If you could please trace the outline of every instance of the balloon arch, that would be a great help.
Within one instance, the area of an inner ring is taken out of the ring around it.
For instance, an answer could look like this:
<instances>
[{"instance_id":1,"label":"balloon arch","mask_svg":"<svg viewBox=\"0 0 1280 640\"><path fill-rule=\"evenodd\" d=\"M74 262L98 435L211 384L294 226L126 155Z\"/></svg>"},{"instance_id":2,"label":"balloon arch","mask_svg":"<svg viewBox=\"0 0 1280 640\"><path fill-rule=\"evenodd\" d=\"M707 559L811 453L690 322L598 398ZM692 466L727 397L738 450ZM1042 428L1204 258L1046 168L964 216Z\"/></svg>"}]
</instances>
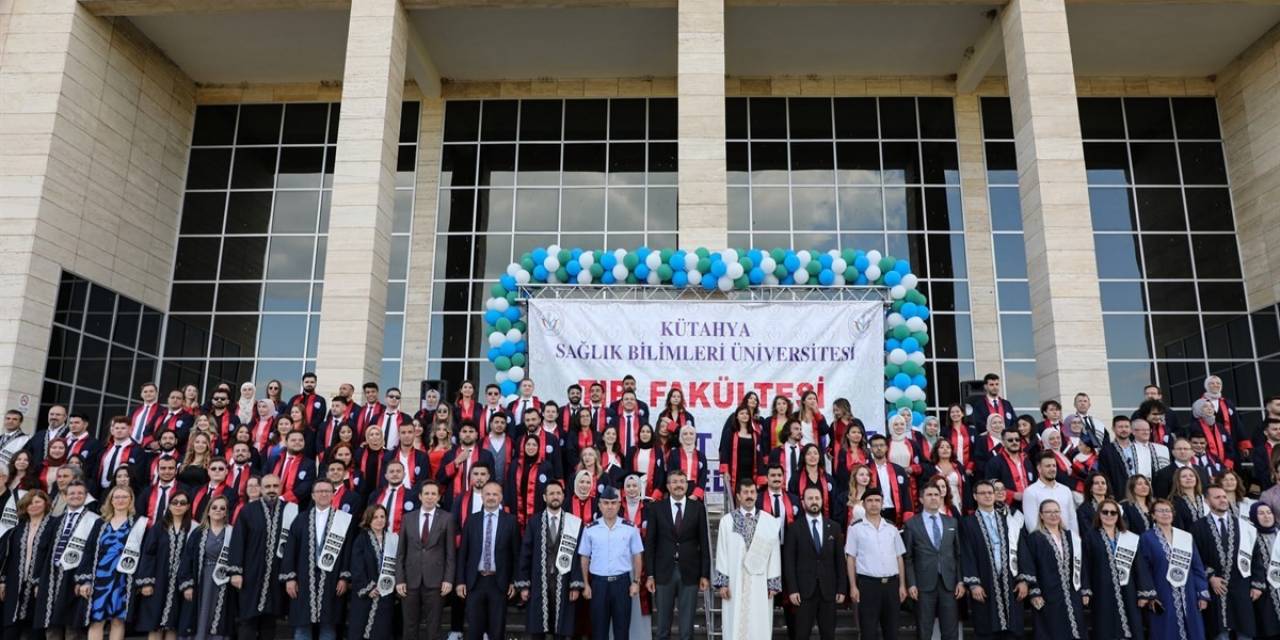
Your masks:
<instances>
[{"instance_id":1,"label":"balloon arch","mask_svg":"<svg viewBox=\"0 0 1280 640\"><path fill-rule=\"evenodd\" d=\"M776 249L724 250L713 252L701 247L693 251L641 247L634 250L592 251L553 245L523 254L492 287L484 315L489 345L487 356L497 369L495 380L505 397L513 395L527 368L526 313L519 303L522 286L559 284L583 286L638 285L727 292L758 287L886 287L891 302L886 309L885 335L884 398L890 410L911 409L913 426L921 425L926 407L925 347L929 342L927 297L917 289L919 281L907 260L883 255L878 251L844 250L817 251Z\"/></svg>"}]
</instances>

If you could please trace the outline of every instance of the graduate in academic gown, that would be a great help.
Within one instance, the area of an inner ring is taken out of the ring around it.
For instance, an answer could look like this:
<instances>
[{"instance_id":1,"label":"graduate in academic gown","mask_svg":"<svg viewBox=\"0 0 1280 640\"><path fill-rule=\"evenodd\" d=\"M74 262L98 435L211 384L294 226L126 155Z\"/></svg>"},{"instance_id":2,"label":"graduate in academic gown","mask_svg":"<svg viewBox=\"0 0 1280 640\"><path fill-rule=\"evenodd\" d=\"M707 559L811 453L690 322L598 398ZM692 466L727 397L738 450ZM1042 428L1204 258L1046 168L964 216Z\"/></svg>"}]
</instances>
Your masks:
<instances>
[{"instance_id":1,"label":"graduate in academic gown","mask_svg":"<svg viewBox=\"0 0 1280 640\"><path fill-rule=\"evenodd\" d=\"M10 632L29 631L32 625L35 607L36 587L49 572L48 564L55 535L57 519L50 515L52 503L47 494L40 490L31 490L18 503L19 520L0 544L0 563L3 567L3 572L0 576L0 585L4 585L6 593L0 613L0 627L4 627L6 638L10 637Z\"/></svg>"},{"instance_id":2,"label":"graduate in academic gown","mask_svg":"<svg viewBox=\"0 0 1280 640\"><path fill-rule=\"evenodd\" d=\"M190 501L187 494L176 494L169 500L167 512L149 526L143 542L142 555L135 583L139 588L139 598L136 605L135 631L160 634L164 632L176 633L182 598L178 585L178 578L186 542L191 530Z\"/></svg>"},{"instance_id":3,"label":"graduate in academic gown","mask_svg":"<svg viewBox=\"0 0 1280 640\"><path fill-rule=\"evenodd\" d=\"M87 532L86 541L96 540L103 521L85 505L87 489L83 483L73 482L62 491L67 505L62 515L51 521L49 526L54 529L51 552L46 565L46 571L40 575L36 595L33 629L37 631L58 630L63 627L83 629L87 624L87 600L76 596L74 592L79 577L91 576L92 570L86 559L91 553L82 552L80 561L65 569L62 561L69 543L81 520L88 518L94 522Z\"/></svg>"},{"instance_id":4,"label":"graduate in academic gown","mask_svg":"<svg viewBox=\"0 0 1280 640\"><path fill-rule=\"evenodd\" d=\"M504 486L504 504L510 513L514 514L522 532L535 514L543 508L543 489L547 484L556 482L553 476L553 466L550 460L542 459L540 455L540 440L535 436L525 436L519 441L520 454L507 469L507 476Z\"/></svg>"},{"instance_id":5,"label":"graduate in academic gown","mask_svg":"<svg viewBox=\"0 0 1280 640\"><path fill-rule=\"evenodd\" d=\"M285 513L291 506L280 498L281 480L270 473L261 479L262 497L247 504L240 513L233 530L228 562L233 584L239 583L237 612L241 626L255 625L261 634L262 629L275 629L275 619L286 610L283 589L279 581L283 539L286 535Z\"/></svg>"},{"instance_id":6,"label":"graduate in academic gown","mask_svg":"<svg viewBox=\"0 0 1280 640\"><path fill-rule=\"evenodd\" d=\"M225 564L230 552L223 553L223 548L229 544L232 531L229 522L231 503L223 496L215 496L211 500L201 526L194 530L187 539L177 579L181 605L178 628L180 636L232 636L236 633L235 598L229 581L218 585L219 564Z\"/></svg>"},{"instance_id":7,"label":"graduate in academic gown","mask_svg":"<svg viewBox=\"0 0 1280 640\"><path fill-rule=\"evenodd\" d=\"M565 493L558 483L550 483L543 487L543 499L547 509L536 513L526 526L522 541L519 566L515 578L515 585L527 607L526 631L534 636L551 635L558 637L571 637L575 635L575 602L579 600L584 583L580 563L576 557L577 540L568 551L569 571L562 574L556 567L560 545L566 530L566 519L573 516L562 510ZM588 524L578 519L582 528ZM583 531L579 528L578 539Z\"/></svg>"},{"instance_id":8,"label":"graduate in academic gown","mask_svg":"<svg viewBox=\"0 0 1280 640\"><path fill-rule=\"evenodd\" d=\"M1253 603L1257 626L1258 638L1274 638L1280 635L1280 575L1276 575L1276 582L1273 586L1271 577L1272 557L1276 558L1275 569L1280 569L1280 550L1276 550L1277 536L1276 520L1270 505L1259 502L1251 505L1249 517L1258 534L1253 553L1251 583L1251 596L1257 596Z\"/></svg>"},{"instance_id":9,"label":"graduate in academic gown","mask_svg":"<svg viewBox=\"0 0 1280 640\"><path fill-rule=\"evenodd\" d=\"M706 456L697 448L697 430L691 425L686 425L679 430L679 444L669 451L665 463L665 469L671 470L678 469L683 470L689 480L689 497L698 500L702 500L709 485L709 467Z\"/></svg>"},{"instance_id":10,"label":"graduate in academic gown","mask_svg":"<svg viewBox=\"0 0 1280 640\"><path fill-rule=\"evenodd\" d=\"M1203 563L1213 598L1205 615L1207 637L1214 638L1229 631L1243 636L1254 637L1256 632L1250 589L1249 577L1242 575L1238 560L1242 538L1255 538L1257 532L1230 511L1230 500L1225 490L1218 486L1210 486L1206 492L1211 514L1194 522L1191 529L1197 551ZM1253 540L1246 540L1251 558Z\"/></svg>"},{"instance_id":11,"label":"graduate in academic gown","mask_svg":"<svg viewBox=\"0 0 1280 640\"><path fill-rule=\"evenodd\" d=\"M1040 640L1088 640L1088 630L1084 610L1091 597L1088 567L1083 561L1083 550L1078 533L1063 528L1061 508L1056 501L1046 500L1039 505L1040 526L1028 535L1028 547L1032 564L1022 570L1035 574L1037 580L1030 593L1036 638Z\"/></svg>"},{"instance_id":12,"label":"graduate in academic gown","mask_svg":"<svg viewBox=\"0 0 1280 640\"><path fill-rule=\"evenodd\" d=\"M1205 638L1204 621L1200 612L1209 606L1210 594L1204 568L1194 544L1190 542L1191 558L1185 574L1186 583L1179 588L1170 583L1170 557L1174 537L1180 535L1191 536L1188 532L1173 527L1174 509L1168 500L1157 500L1152 508L1155 525L1140 536L1140 558L1151 576L1157 592L1156 611L1148 617L1150 640L1180 640L1184 638Z\"/></svg>"},{"instance_id":13,"label":"graduate in academic gown","mask_svg":"<svg viewBox=\"0 0 1280 640\"><path fill-rule=\"evenodd\" d=\"M349 560L352 589L348 610L346 640L389 640L392 632L392 622L395 600L391 594L382 595L378 587L384 556L384 547L389 533L386 507L374 504L364 514L361 530L352 545Z\"/></svg>"},{"instance_id":14,"label":"graduate in academic gown","mask_svg":"<svg viewBox=\"0 0 1280 640\"><path fill-rule=\"evenodd\" d=\"M959 525L962 580L969 593L971 620L979 637L990 637L1000 634L1021 636L1024 629L1024 599L1035 579L1030 570L1032 565L1026 541L1025 527L1021 515L1009 516L995 509L995 491L990 481L980 480L974 484L974 495L977 507L974 513L962 517Z\"/></svg>"},{"instance_id":15,"label":"graduate in academic gown","mask_svg":"<svg viewBox=\"0 0 1280 640\"><path fill-rule=\"evenodd\" d=\"M325 571L317 564L329 533L334 529L334 521L342 512L332 509L332 484L325 479L312 484L312 497L315 506L300 513L290 527L284 558L280 568L280 579L284 582L291 598L288 617L289 623L295 629L310 629L311 625L336 626L341 619L343 606L332 606L335 597L342 598L346 593L351 581L348 558L356 531L354 519L349 524L335 563L330 570ZM317 517L321 511L326 512L322 526L318 526Z\"/></svg>"},{"instance_id":16,"label":"graduate in academic gown","mask_svg":"<svg viewBox=\"0 0 1280 640\"><path fill-rule=\"evenodd\" d=\"M1083 529L1084 558L1094 588L1091 612L1093 637L1108 640L1140 640L1145 638L1141 611L1156 594L1145 565L1137 557L1139 535L1128 531L1119 505L1115 500L1108 498L1098 502L1096 520Z\"/></svg>"}]
</instances>

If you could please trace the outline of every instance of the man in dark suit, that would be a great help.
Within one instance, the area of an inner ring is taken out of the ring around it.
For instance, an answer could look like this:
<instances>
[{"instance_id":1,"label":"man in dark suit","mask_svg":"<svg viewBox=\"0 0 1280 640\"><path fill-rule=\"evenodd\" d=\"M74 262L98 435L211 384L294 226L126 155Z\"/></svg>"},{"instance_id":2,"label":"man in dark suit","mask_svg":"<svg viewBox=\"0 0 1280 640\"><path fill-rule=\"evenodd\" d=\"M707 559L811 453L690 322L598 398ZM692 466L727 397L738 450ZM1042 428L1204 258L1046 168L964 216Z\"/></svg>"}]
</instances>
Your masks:
<instances>
[{"instance_id":1,"label":"man in dark suit","mask_svg":"<svg viewBox=\"0 0 1280 640\"><path fill-rule=\"evenodd\" d=\"M457 523L450 513L439 508L440 489L435 481L424 481L419 491L420 508L406 517L400 532L396 561L397 594L402 598L404 640L436 640L440 633L443 598L452 591L456 556L454 538L457 532Z\"/></svg>"},{"instance_id":2,"label":"man in dark suit","mask_svg":"<svg viewBox=\"0 0 1280 640\"><path fill-rule=\"evenodd\" d=\"M1210 479L1204 468L1194 464L1194 451L1189 439L1178 437L1170 448L1172 459L1170 464L1156 472L1152 480L1152 488L1156 497L1169 497L1173 487L1173 476L1179 468L1188 466L1194 468L1200 477L1201 487L1209 487Z\"/></svg>"},{"instance_id":3,"label":"man in dark suit","mask_svg":"<svg viewBox=\"0 0 1280 640\"><path fill-rule=\"evenodd\" d=\"M648 535L642 559L647 577L645 588L656 597L657 640L667 640L670 634L673 608L679 609L679 637L683 640L691 640L697 593L710 587L710 539L705 507L701 502L687 498L688 478L682 469L671 469L667 475L668 497L649 506Z\"/></svg>"},{"instance_id":4,"label":"man in dark suit","mask_svg":"<svg viewBox=\"0 0 1280 640\"><path fill-rule=\"evenodd\" d=\"M958 601L964 594L964 587L959 578L959 541L955 519L941 513L942 497L937 487L929 486L921 490L922 512L907 522L904 529L905 561L905 575L909 596L917 602L918 635L921 640L932 639L935 621L939 624L942 640L954 640L959 636Z\"/></svg>"},{"instance_id":5,"label":"man in dark suit","mask_svg":"<svg viewBox=\"0 0 1280 640\"><path fill-rule=\"evenodd\" d=\"M647 404L641 400L637 388L637 381L635 377L629 374L622 379L622 394L618 400L614 400L609 406L609 412L615 417L624 410L621 406L625 397L628 392L636 396L635 409L638 413L643 423L649 423L650 408Z\"/></svg>"},{"instance_id":6,"label":"man in dark suit","mask_svg":"<svg viewBox=\"0 0 1280 640\"><path fill-rule=\"evenodd\" d=\"M1014 424L1016 417L1013 405L1006 399L1000 397L1001 383L1000 377L994 373L989 373L984 376L984 394L972 396L967 400L964 409L970 425L979 432L985 432L987 425L987 417L995 412L1004 418L1006 426Z\"/></svg>"},{"instance_id":7,"label":"man in dark suit","mask_svg":"<svg viewBox=\"0 0 1280 640\"><path fill-rule=\"evenodd\" d=\"M489 481L482 489L483 510L467 520L457 560L458 568L457 594L466 602L466 628L465 637L469 640L480 640L487 634L489 640L503 640L505 636L506 601L514 595L514 575L520 551L520 538L515 517L501 510L503 488L497 481Z\"/></svg>"},{"instance_id":8,"label":"man in dark suit","mask_svg":"<svg viewBox=\"0 0 1280 640\"><path fill-rule=\"evenodd\" d=\"M837 525L823 515L823 494L819 487L811 486L806 489L802 498L805 514L786 527L786 541L782 548L782 568L784 587L791 605L796 607L795 624L790 630L791 638L808 637L816 620L821 640L834 640L836 605L844 602L848 589L847 567L843 557L844 544Z\"/></svg>"}]
</instances>

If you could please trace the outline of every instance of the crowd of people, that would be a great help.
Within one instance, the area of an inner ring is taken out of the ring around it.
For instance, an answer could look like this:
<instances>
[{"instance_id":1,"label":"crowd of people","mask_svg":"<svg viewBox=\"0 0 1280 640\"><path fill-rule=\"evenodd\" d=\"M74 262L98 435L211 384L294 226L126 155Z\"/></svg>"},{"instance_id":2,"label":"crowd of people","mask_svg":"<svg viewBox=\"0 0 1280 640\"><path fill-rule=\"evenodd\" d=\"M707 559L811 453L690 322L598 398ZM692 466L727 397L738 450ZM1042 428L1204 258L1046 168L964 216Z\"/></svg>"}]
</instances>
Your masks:
<instances>
[{"instance_id":1,"label":"crowd of people","mask_svg":"<svg viewBox=\"0 0 1280 640\"><path fill-rule=\"evenodd\" d=\"M193 385L160 396L156 384L143 384L136 407L97 429L86 416L54 404L30 434L19 411L9 411L0 430L0 622L4 640L148 635L149 640L268 640L286 620L295 639L504 638L512 603L531 637L649 638L692 638L700 594L712 591L720 602L719 627L730 640L771 638L778 611L791 638L834 638L836 610L854 606L862 638L896 638L904 606L916 619L919 638L955 639L965 618L980 638L1038 637L1058 640L1280 638L1280 483L1280 397L1268 398L1262 424L1247 424L1212 375L1183 425L1152 384L1134 415L1093 416L1088 395L1076 394L1069 415L1056 399L1043 402L1039 417L1017 414L990 373L981 393L914 427L908 410L869 427L839 398L827 417L813 391L796 399L746 394L720 429L717 467L712 468L679 388L651 410L628 375L617 398L606 398L604 385L570 386L563 402L540 398L527 378L514 399L464 381L452 400L432 390L412 416L402 408L400 389L345 385L326 399L309 372L292 398L273 380L261 398L252 384L216 387L204 403ZM727 503L714 540L705 499L721 491Z\"/></svg>"}]
</instances>

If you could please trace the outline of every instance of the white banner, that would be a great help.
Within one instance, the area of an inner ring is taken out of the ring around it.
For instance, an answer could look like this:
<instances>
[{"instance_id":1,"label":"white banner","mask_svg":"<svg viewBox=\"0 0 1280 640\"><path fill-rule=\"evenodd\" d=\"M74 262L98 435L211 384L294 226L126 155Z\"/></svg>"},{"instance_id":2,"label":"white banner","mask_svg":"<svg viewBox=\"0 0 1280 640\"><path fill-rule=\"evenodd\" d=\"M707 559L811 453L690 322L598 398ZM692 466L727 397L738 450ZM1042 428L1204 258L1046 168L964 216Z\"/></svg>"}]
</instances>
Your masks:
<instances>
[{"instance_id":1,"label":"white banner","mask_svg":"<svg viewBox=\"0 0 1280 640\"><path fill-rule=\"evenodd\" d=\"M831 405L840 397L849 399L854 413L873 431L884 430L883 331L884 311L880 301L787 302L562 300L539 298L529 301L529 362L540 396L561 399L570 384L581 384L586 398L592 381L603 382L609 401L621 396L621 379L628 374L635 375L639 399L650 406L650 421L655 427L668 390L679 387L698 428L700 445L715 468L720 430L742 396L752 390L761 396L761 414L768 415L773 398L781 393L796 402L805 391L815 390L824 415L831 421Z\"/></svg>"}]
</instances>

